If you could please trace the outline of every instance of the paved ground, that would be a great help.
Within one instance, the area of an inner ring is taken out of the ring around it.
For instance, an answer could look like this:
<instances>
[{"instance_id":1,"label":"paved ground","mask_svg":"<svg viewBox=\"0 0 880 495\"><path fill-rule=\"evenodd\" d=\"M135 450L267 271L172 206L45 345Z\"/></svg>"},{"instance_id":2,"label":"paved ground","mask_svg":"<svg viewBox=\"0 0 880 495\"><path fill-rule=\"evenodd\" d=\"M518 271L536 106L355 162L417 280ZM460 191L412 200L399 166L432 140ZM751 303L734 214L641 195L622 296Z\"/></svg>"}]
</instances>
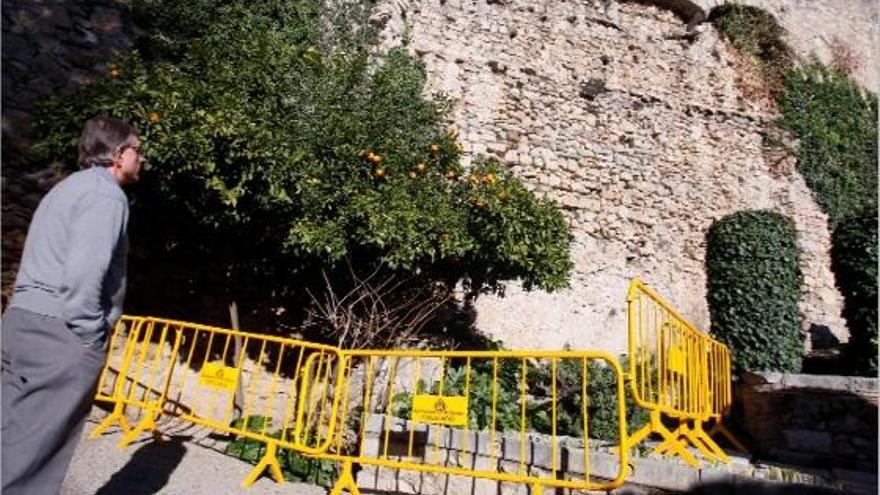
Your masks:
<instances>
[{"instance_id":1,"label":"paved ground","mask_svg":"<svg viewBox=\"0 0 880 495\"><path fill-rule=\"evenodd\" d=\"M180 495L220 495L237 494L260 495L289 494L306 495L324 495L328 492L324 488L306 484L288 483L281 485L266 477L260 478L249 490L239 486L253 466L222 454L223 443L212 438L208 433L195 428L179 428L163 442L153 442L148 435L121 451L117 446L122 434L115 430L97 439L85 438L105 413L96 407L87 424L84 436L76 451L60 495L148 495L157 494Z\"/></svg>"}]
</instances>

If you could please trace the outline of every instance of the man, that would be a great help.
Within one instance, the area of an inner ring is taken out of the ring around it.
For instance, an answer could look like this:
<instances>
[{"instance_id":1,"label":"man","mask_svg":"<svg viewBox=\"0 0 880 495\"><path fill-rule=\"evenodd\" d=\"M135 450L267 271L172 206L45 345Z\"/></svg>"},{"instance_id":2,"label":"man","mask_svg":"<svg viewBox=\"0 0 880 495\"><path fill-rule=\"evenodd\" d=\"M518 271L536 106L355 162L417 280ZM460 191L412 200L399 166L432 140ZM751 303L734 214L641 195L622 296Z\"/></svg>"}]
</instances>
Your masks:
<instances>
[{"instance_id":1,"label":"man","mask_svg":"<svg viewBox=\"0 0 880 495\"><path fill-rule=\"evenodd\" d=\"M5 495L29 495L58 494L91 404L97 380L106 358L107 334L121 315L126 273L128 201L120 186L138 181L143 161L136 132L129 124L115 118L95 117L86 123L78 145L80 170L54 186L41 201L32 219L11 300L2 322L2 490Z\"/></svg>"}]
</instances>

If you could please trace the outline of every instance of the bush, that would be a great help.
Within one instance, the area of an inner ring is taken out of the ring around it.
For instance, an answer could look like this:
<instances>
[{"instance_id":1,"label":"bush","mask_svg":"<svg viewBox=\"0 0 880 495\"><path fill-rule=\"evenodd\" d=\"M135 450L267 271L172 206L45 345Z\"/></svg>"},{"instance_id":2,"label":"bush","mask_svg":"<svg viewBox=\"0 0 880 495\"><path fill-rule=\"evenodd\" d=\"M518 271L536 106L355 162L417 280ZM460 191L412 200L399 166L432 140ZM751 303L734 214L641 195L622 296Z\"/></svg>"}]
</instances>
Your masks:
<instances>
[{"instance_id":1,"label":"bush","mask_svg":"<svg viewBox=\"0 0 880 495\"><path fill-rule=\"evenodd\" d=\"M38 120L45 156L73 161L75 140L83 121L97 113L110 114L136 123L151 167L133 197L133 276L161 275L170 300L192 300L192 294L212 293L293 307L289 299L310 286L324 286L323 271L328 271L331 284L341 283L348 261L363 275L377 271L418 278L417 285L441 281L449 288L460 282L474 293L501 288L505 280L520 279L525 287L552 290L567 286L571 237L567 222L554 202L538 198L504 168L492 161L479 160L467 171L460 163L461 147L446 126L447 101L424 95L426 73L420 61L400 49L378 54L368 19L369 3L276 0L250 1L201 0L196 2L140 1L134 11L148 35L137 42L138 51L119 60L104 79L89 86L77 97L47 101ZM133 282L133 289L157 285ZM346 293L350 287L334 287L335 293ZM168 309L159 303L147 309Z\"/></svg>"},{"instance_id":2,"label":"bush","mask_svg":"<svg viewBox=\"0 0 880 495\"><path fill-rule=\"evenodd\" d=\"M861 213L843 220L834 231L832 239L832 267L835 274L836 285L844 297L843 315L847 321L850 332L850 338L842 356L842 365L848 372L868 376L876 376L878 372L878 337L877 314L878 290L877 284L878 270L878 248L877 241L878 231L877 208L868 208Z\"/></svg>"},{"instance_id":3,"label":"bush","mask_svg":"<svg viewBox=\"0 0 880 495\"><path fill-rule=\"evenodd\" d=\"M797 153L797 166L822 209L826 213L833 228L845 218L865 208L877 207L877 99L875 95L865 92L844 74L832 71L818 63L791 72L786 81L786 91L779 100L782 115L779 122L781 126L794 132L800 141Z\"/></svg>"},{"instance_id":4,"label":"bush","mask_svg":"<svg viewBox=\"0 0 880 495\"><path fill-rule=\"evenodd\" d=\"M784 88L785 75L792 65L792 53L783 40L784 30L771 14L759 8L735 4L727 4L714 8L710 13L710 20L716 29L725 36L736 50L755 59L758 63L769 88L772 93L779 94Z\"/></svg>"},{"instance_id":5,"label":"bush","mask_svg":"<svg viewBox=\"0 0 880 495\"><path fill-rule=\"evenodd\" d=\"M772 371L795 372L800 370L803 354L803 338L800 328L799 303L801 275L799 265L800 254L793 225L787 217L768 211L742 211L716 221L708 231L707 266L708 299L713 334L730 347L735 368L738 372L749 371Z\"/></svg>"}]
</instances>

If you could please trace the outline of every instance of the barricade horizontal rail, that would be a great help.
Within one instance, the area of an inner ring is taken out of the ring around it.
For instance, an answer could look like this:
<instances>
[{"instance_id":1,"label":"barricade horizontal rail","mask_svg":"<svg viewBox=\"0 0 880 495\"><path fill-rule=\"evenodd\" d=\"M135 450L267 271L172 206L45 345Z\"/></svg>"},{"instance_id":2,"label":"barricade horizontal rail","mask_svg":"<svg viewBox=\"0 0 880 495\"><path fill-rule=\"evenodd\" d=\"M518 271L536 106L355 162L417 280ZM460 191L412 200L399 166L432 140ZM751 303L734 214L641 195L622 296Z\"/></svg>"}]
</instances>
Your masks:
<instances>
[{"instance_id":1,"label":"barricade horizontal rail","mask_svg":"<svg viewBox=\"0 0 880 495\"><path fill-rule=\"evenodd\" d=\"M125 317L112 336L114 352L99 380L98 399L116 404L114 411L94 431L99 433L115 422L122 423L125 434L120 444L124 447L143 432L157 430L157 420L162 416L175 417L225 433L270 443L273 447L290 448L306 454L324 451L328 446L293 434L304 428L296 423L303 420L298 407L299 374L306 361L338 359L338 349L328 346L272 336L249 333L179 321L149 317ZM126 424L124 413L126 406L141 410L140 421L132 427ZM281 481L278 466L269 459L272 475ZM333 419L338 402L325 408L329 418ZM272 418L273 422L261 420L259 428L253 428L253 418ZM323 380L341 384L340 377L318 377Z\"/></svg>"},{"instance_id":2,"label":"barricade horizontal rail","mask_svg":"<svg viewBox=\"0 0 880 495\"><path fill-rule=\"evenodd\" d=\"M314 457L343 462L343 470L332 493L338 494L344 488L357 493L350 467L355 464L410 471L528 484L538 493L543 486L584 490L607 490L623 484L627 466L626 432L622 370L615 358L606 353L590 351L476 351L342 350L343 361L337 363L315 360L305 364L301 406L305 411L308 431L297 433L323 442L331 438L330 448ZM589 435L591 394L599 393L589 376L595 365L608 366L615 372L614 415L620 439L624 439L616 448L616 469L592 470L594 451ZM333 392L342 394L335 427L329 423L328 396ZM320 379L341 374L323 371L322 366L341 367L342 387Z\"/></svg>"}]
</instances>

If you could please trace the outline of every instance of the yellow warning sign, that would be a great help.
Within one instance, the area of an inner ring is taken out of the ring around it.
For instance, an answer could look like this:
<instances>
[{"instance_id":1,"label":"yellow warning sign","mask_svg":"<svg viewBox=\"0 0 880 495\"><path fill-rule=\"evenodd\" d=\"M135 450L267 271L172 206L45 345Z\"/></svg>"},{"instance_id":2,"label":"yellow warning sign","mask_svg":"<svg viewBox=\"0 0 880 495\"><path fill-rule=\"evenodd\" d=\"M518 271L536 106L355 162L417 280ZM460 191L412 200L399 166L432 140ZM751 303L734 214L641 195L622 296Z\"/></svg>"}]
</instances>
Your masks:
<instances>
[{"instance_id":1,"label":"yellow warning sign","mask_svg":"<svg viewBox=\"0 0 880 495\"><path fill-rule=\"evenodd\" d=\"M232 367L225 366L221 361L205 363L199 375L199 381L200 385L218 389L222 389L231 391L235 390L237 382L237 369Z\"/></svg>"},{"instance_id":2,"label":"yellow warning sign","mask_svg":"<svg viewBox=\"0 0 880 495\"><path fill-rule=\"evenodd\" d=\"M684 352L679 346L673 346L669 349L668 366L669 370L674 373L683 374L685 373L686 359Z\"/></svg>"},{"instance_id":3,"label":"yellow warning sign","mask_svg":"<svg viewBox=\"0 0 880 495\"><path fill-rule=\"evenodd\" d=\"M466 396L415 395L413 398L412 411L413 409L412 420L421 423L441 424L455 426L465 426L467 423L468 401Z\"/></svg>"}]
</instances>

